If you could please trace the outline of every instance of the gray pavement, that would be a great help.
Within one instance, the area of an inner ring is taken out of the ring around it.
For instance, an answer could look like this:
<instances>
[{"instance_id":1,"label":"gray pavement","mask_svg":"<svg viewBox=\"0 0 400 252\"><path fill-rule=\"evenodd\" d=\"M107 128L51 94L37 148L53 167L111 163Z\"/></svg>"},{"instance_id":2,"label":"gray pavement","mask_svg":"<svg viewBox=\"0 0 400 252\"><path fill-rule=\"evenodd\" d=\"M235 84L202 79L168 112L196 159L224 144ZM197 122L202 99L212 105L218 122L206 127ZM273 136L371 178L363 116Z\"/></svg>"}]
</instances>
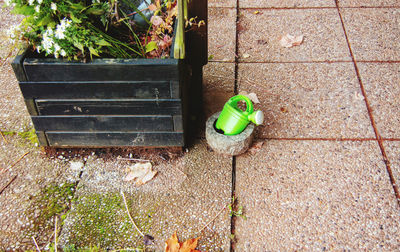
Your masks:
<instances>
[{"instance_id":1,"label":"gray pavement","mask_svg":"<svg viewBox=\"0 0 400 252\"><path fill-rule=\"evenodd\" d=\"M157 152L142 157L150 158L158 174L152 181L140 187L123 180L134 161L120 160L131 155L141 158L140 153L126 152L104 153L100 151L76 152L67 150L45 151L17 132L29 131L31 123L11 67L7 64L0 66L0 130L8 133L0 141L0 189L9 184L0 195L0 250L34 250L33 236L42 250L50 248L54 238L55 215L58 221L57 237L59 245L66 248L98 247L104 250L143 247L142 238L130 223L120 192L124 191L132 217L143 233L153 236L156 242L147 249L161 252L165 240L176 231L182 240L202 236L198 247L201 251L364 250L395 251L400 249L400 208L398 190L400 182L400 105L399 101L400 57L400 2L395 0L366 1L334 0L285 1L209 0L209 55L213 56L204 70L204 110L207 117L220 110L230 96L242 91L256 93L261 101L255 108L263 110L266 116L265 124L257 128L257 141L264 145L235 158L215 154L208 148L203 135L180 156L167 157ZM284 48L279 45L280 38L287 33L304 36L303 44L292 48ZM3 8L0 14L0 34L20 20L11 16ZM229 207L233 194L237 200L236 209L243 207L243 213L231 219ZM3 60L8 54L9 44L3 38L0 53Z\"/></svg>"}]
</instances>

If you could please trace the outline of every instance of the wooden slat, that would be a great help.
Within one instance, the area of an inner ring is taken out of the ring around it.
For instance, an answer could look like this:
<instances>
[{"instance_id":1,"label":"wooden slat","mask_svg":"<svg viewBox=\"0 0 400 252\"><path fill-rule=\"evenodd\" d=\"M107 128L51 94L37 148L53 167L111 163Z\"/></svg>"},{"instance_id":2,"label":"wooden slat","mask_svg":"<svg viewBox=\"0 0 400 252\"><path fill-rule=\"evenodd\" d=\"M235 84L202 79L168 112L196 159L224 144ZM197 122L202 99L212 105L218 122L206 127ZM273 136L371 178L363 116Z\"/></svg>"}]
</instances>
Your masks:
<instances>
[{"instance_id":1,"label":"wooden slat","mask_svg":"<svg viewBox=\"0 0 400 252\"><path fill-rule=\"evenodd\" d=\"M79 99L83 98L102 99L112 99L116 98L120 99L127 98L171 98L170 89L170 83L167 81L154 81L152 82L74 82L20 82L20 88L25 99Z\"/></svg>"},{"instance_id":2,"label":"wooden slat","mask_svg":"<svg viewBox=\"0 0 400 252\"><path fill-rule=\"evenodd\" d=\"M97 59L92 62L85 63L77 62L70 62L60 59L46 59L26 58L23 63L25 71L28 81L133 81L152 81L179 80L178 59Z\"/></svg>"},{"instance_id":3,"label":"wooden slat","mask_svg":"<svg viewBox=\"0 0 400 252\"><path fill-rule=\"evenodd\" d=\"M36 100L36 105L40 115L179 115L182 113L181 100L177 99L157 99L140 100L136 99L107 99L85 100L79 100L75 99L67 100L57 100L53 99L47 100Z\"/></svg>"},{"instance_id":4,"label":"wooden slat","mask_svg":"<svg viewBox=\"0 0 400 252\"><path fill-rule=\"evenodd\" d=\"M32 120L37 131L173 131L173 120L171 116L32 116Z\"/></svg>"},{"instance_id":5,"label":"wooden slat","mask_svg":"<svg viewBox=\"0 0 400 252\"><path fill-rule=\"evenodd\" d=\"M152 146L156 147L177 146L184 146L184 138L183 133L167 132L46 132L46 133L50 146L59 147L101 147L124 146Z\"/></svg>"}]
</instances>

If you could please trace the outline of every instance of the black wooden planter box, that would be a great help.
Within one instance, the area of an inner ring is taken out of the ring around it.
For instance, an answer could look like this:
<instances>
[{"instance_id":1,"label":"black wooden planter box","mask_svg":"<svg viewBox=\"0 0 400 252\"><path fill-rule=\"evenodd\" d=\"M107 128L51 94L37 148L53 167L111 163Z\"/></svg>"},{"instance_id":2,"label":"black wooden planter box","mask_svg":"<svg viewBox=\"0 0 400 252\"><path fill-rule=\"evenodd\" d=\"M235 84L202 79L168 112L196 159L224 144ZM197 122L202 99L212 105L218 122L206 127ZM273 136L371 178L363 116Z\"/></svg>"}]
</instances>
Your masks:
<instances>
[{"instance_id":1,"label":"black wooden planter box","mask_svg":"<svg viewBox=\"0 0 400 252\"><path fill-rule=\"evenodd\" d=\"M184 131L184 92L189 70L183 59L96 59L89 63L70 62L57 59L33 58L24 54L16 57L12 65L40 142L42 146L70 147L77 146L101 147L114 146L184 146L185 142Z\"/></svg>"}]
</instances>

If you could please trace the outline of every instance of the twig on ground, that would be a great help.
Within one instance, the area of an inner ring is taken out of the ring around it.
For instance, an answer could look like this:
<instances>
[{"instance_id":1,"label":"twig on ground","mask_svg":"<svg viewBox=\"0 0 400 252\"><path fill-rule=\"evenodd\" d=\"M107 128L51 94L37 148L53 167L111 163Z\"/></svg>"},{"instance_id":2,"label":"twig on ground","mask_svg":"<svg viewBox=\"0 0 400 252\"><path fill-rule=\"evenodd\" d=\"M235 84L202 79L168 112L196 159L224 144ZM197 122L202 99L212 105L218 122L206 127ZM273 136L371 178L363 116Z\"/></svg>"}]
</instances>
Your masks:
<instances>
[{"instance_id":1,"label":"twig on ground","mask_svg":"<svg viewBox=\"0 0 400 252\"><path fill-rule=\"evenodd\" d=\"M57 219L58 219L56 215L55 218L55 223L54 238L54 246L55 252L57 252Z\"/></svg>"},{"instance_id":2,"label":"twig on ground","mask_svg":"<svg viewBox=\"0 0 400 252\"><path fill-rule=\"evenodd\" d=\"M0 131L0 133L5 143L8 144L8 142L5 137L3 133L3 132Z\"/></svg>"},{"instance_id":3,"label":"twig on ground","mask_svg":"<svg viewBox=\"0 0 400 252\"><path fill-rule=\"evenodd\" d=\"M150 162L150 160L141 159L129 158L123 158L119 157L118 159L123 160L135 161L142 162Z\"/></svg>"},{"instance_id":4,"label":"twig on ground","mask_svg":"<svg viewBox=\"0 0 400 252\"><path fill-rule=\"evenodd\" d=\"M121 194L123 198L124 203L126 208L127 213L130 219L130 220L136 229L140 234L143 238L145 236L140 230L135 223L133 219L130 214L126 200L125 196L122 190L121 189Z\"/></svg>"},{"instance_id":5,"label":"twig on ground","mask_svg":"<svg viewBox=\"0 0 400 252\"><path fill-rule=\"evenodd\" d=\"M4 187L0 190L0 194L2 194L5 189L17 178L17 175L15 175Z\"/></svg>"},{"instance_id":6,"label":"twig on ground","mask_svg":"<svg viewBox=\"0 0 400 252\"><path fill-rule=\"evenodd\" d=\"M224 206L217 214L217 215L212 218L205 226L202 226L204 227L197 232L200 233L206 228L220 215L227 207L228 206Z\"/></svg>"},{"instance_id":7,"label":"twig on ground","mask_svg":"<svg viewBox=\"0 0 400 252\"><path fill-rule=\"evenodd\" d=\"M18 163L27 155L30 153L29 151L27 152L20 157L16 162L9 167L1 171L0 170L0 174L2 174L8 170L12 168Z\"/></svg>"},{"instance_id":8,"label":"twig on ground","mask_svg":"<svg viewBox=\"0 0 400 252\"><path fill-rule=\"evenodd\" d=\"M34 237L32 237L33 240L36 248L38 252L42 252L41 251Z\"/></svg>"}]
</instances>

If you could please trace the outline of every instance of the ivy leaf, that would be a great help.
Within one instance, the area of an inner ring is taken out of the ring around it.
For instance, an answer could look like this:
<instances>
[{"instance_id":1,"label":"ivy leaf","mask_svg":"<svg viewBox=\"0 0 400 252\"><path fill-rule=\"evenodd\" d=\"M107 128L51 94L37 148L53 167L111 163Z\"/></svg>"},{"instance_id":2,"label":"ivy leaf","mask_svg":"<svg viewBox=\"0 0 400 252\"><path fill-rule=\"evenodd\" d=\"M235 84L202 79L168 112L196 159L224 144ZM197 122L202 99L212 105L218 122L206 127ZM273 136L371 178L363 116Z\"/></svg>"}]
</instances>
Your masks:
<instances>
[{"instance_id":1,"label":"ivy leaf","mask_svg":"<svg viewBox=\"0 0 400 252\"><path fill-rule=\"evenodd\" d=\"M149 42L148 44L146 44L145 48L145 52L147 53L152 51L158 49L157 43L154 41Z\"/></svg>"}]
</instances>

